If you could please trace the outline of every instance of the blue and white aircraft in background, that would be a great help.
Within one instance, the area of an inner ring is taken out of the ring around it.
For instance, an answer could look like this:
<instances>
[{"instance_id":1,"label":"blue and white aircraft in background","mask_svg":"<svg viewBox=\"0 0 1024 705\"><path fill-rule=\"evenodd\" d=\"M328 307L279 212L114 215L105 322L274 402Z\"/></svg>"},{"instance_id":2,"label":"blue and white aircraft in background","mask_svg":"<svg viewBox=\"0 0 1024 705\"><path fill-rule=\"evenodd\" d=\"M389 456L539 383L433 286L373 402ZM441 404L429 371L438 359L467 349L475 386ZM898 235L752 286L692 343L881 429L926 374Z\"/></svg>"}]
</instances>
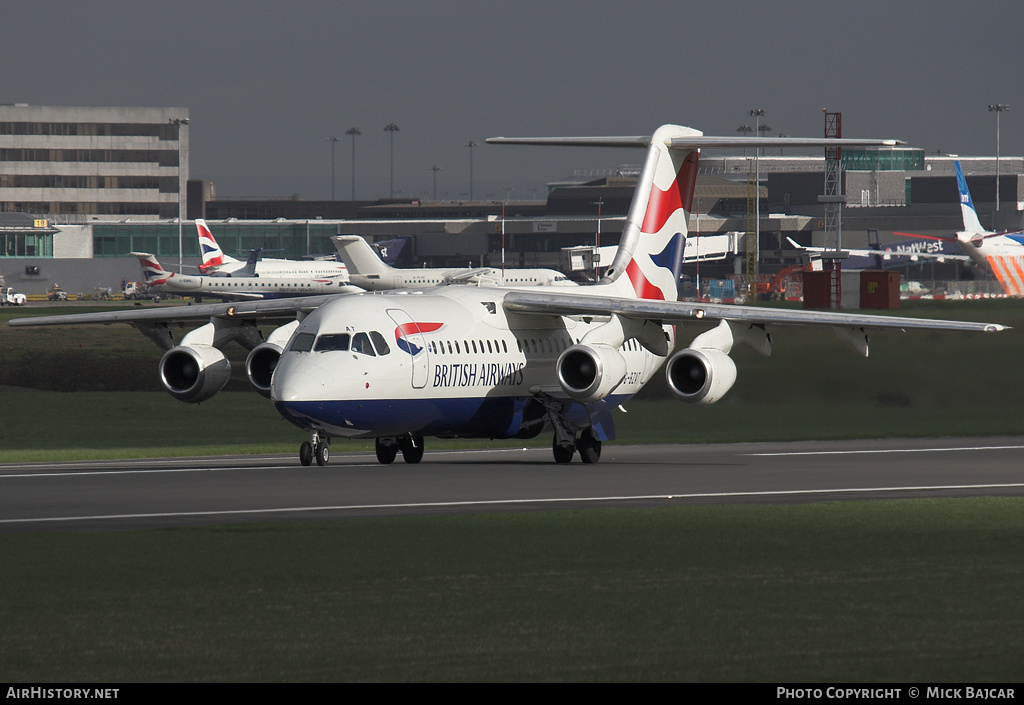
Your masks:
<instances>
[{"instance_id":1,"label":"blue and white aircraft in background","mask_svg":"<svg viewBox=\"0 0 1024 705\"><path fill-rule=\"evenodd\" d=\"M391 463L400 451L406 462L416 463L423 457L424 437L531 438L550 428L554 460L566 464L578 453L585 464L599 461L603 441L615 438L613 412L664 367L669 389L682 402L705 405L721 400L736 380L736 367L729 353L740 342L767 356L771 352L770 327L792 325L829 327L857 352L868 354L868 329L1002 330L994 324L683 302L677 301L675 267L687 225L701 148L880 145L892 141L777 138L709 137L687 127L664 125L651 136L580 138L494 138L490 143L630 147L648 149L615 258L598 284L574 288L447 286L427 289L17 319L8 325L25 326L123 322L133 324L166 349L159 370L165 388L181 401L200 402L219 392L231 373L223 348L233 340L251 349L245 365L251 384L270 399L280 414L309 435L298 451L302 464L327 464L333 438L373 438L380 463ZM707 329L674 353L677 326ZM170 323L204 323L175 343ZM263 342L257 325L278 325Z\"/></svg>"},{"instance_id":2,"label":"blue and white aircraft in background","mask_svg":"<svg viewBox=\"0 0 1024 705\"><path fill-rule=\"evenodd\" d=\"M963 173L960 162L956 160L955 165L964 229L956 234L956 239L966 254L973 260L993 273L1007 294L1013 296L1024 296L1024 232L995 232L984 229L981 224Z\"/></svg>"},{"instance_id":3,"label":"blue and white aircraft in background","mask_svg":"<svg viewBox=\"0 0 1024 705\"><path fill-rule=\"evenodd\" d=\"M964 228L953 236L936 236L905 233L896 233L907 237L925 238L937 241L957 243L967 257L993 274L1006 294L1012 296L1024 296L1024 232L1018 231L997 232L986 230L981 224L959 160L954 162L957 180L959 199Z\"/></svg>"}]
</instances>

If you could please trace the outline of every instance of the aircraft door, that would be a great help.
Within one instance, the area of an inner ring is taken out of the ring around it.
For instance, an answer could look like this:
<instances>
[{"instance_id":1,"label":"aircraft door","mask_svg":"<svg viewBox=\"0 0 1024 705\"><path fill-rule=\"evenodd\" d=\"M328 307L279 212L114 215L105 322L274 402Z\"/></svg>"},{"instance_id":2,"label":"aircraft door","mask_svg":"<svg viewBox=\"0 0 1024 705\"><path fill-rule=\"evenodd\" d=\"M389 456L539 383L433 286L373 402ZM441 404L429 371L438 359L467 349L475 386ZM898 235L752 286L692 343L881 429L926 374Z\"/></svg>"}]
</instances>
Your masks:
<instances>
[{"instance_id":1,"label":"aircraft door","mask_svg":"<svg viewBox=\"0 0 1024 705\"><path fill-rule=\"evenodd\" d=\"M395 337L397 345L402 353L410 355L411 359L411 383L413 388L422 388L426 385L429 369L429 348L418 324L403 309L391 308L386 312L396 325Z\"/></svg>"}]
</instances>

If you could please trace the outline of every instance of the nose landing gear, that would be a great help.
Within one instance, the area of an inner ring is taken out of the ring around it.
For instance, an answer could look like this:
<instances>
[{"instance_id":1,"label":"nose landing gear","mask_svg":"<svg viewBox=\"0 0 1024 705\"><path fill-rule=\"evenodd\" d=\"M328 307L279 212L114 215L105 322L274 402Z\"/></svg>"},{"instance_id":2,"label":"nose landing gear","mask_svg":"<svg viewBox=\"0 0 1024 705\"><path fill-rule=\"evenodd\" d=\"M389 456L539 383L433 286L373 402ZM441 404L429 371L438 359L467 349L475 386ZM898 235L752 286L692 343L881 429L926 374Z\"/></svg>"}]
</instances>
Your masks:
<instances>
[{"instance_id":1,"label":"nose landing gear","mask_svg":"<svg viewBox=\"0 0 1024 705\"><path fill-rule=\"evenodd\" d=\"M329 437L319 431L312 433L310 441L302 443L299 450L299 457L300 463L304 466L310 466L315 458L316 462L318 466L326 466L329 462L330 457L329 444Z\"/></svg>"}]
</instances>

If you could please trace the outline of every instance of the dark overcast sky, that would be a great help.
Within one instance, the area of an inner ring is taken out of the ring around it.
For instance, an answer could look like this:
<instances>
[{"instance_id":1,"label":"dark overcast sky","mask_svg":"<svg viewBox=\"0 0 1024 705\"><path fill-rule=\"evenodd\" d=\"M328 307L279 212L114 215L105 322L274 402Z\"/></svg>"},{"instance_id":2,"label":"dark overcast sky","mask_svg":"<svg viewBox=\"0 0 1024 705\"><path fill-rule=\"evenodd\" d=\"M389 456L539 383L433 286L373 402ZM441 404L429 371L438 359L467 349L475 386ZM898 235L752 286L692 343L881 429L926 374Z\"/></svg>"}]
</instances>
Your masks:
<instances>
[{"instance_id":1,"label":"dark overcast sky","mask_svg":"<svg viewBox=\"0 0 1024 705\"><path fill-rule=\"evenodd\" d=\"M1022 84L1024 11L1019 0L984 2L869 0L857 2L720 0L713 3L604 0L478 1L218 2L63 2L6 0L0 30L0 102L57 105L187 107L191 114L192 177L215 180L218 195L330 197L330 135L337 137L337 196L350 194L350 144L344 130L357 125L364 133L356 139L357 198L388 195L388 122L401 127L395 138L395 188L413 196L431 190L431 166L438 165L438 191L454 197L469 190L469 141L473 139L476 196L514 186L513 198L530 198L529 189L568 175L575 168L640 162L637 152L483 145L487 136L645 135L664 122L686 125L710 134L734 134L751 108L763 108L773 135L822 136L824 107L843 112L844 137L896 137L920 148L972 155L995 153L995 117L985 107L995 101L1012 106L1002 117L1002 155L1024 155Z\"/></svg>"}]
</instances>

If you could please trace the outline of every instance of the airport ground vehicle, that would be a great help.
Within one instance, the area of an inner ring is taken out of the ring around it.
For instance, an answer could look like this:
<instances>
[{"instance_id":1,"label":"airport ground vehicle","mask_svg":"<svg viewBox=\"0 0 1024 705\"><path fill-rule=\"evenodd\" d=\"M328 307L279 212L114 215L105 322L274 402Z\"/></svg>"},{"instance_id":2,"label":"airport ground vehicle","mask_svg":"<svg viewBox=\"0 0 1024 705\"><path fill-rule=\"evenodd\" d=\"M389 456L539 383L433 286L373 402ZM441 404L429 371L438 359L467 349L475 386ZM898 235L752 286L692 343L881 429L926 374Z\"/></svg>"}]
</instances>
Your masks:
<instances>
[{"instance_id":1,"label":"airport ground vehicle","mask_svg":"<svg viewBox=\"0 0 1024 705\"><path fill-rule=\"evenodd\" d=\"M66 292L60 286L60 285L56 283L47 289L47 297L49 301L66 301L68 297Z\"/></svg>"},{"instance_id":2,"label":"airport ground vehicle","mask_svg":"<svg viewBox=\"0 0 1024 705\"><path fill-rule=\"evenodd\" d=\"M14 292L13 287L2 287L0 290L0 305L5 305L20 306L25 305L27 298L24 294Z\"/></svg>"}]
</instances>

